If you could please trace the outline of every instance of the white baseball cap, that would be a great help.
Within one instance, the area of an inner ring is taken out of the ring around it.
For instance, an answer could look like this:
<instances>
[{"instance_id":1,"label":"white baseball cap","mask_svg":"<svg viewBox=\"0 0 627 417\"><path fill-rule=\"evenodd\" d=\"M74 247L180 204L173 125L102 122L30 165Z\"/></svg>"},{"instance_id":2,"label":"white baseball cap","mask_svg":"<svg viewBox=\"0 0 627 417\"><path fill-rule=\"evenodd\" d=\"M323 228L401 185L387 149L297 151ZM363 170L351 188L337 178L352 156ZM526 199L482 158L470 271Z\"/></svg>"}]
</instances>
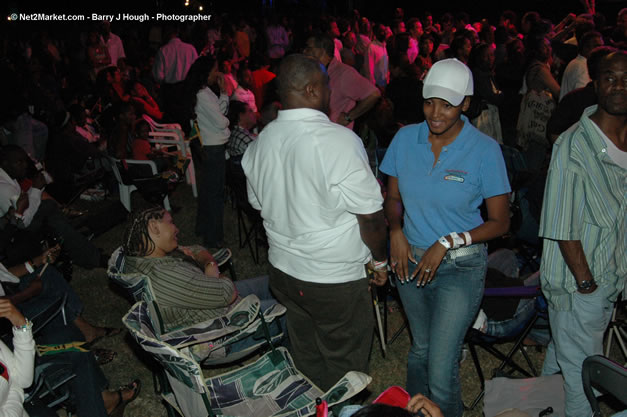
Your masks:
<instances>
[{"instance_id":1,"label":"white baseball cap","mask_svg":"<svg viewBox=\"0 0 627 417\"><path fill-rule=\"evenodd\" d=\"M473 78L471 70L462 62L454 58L437 61L431 68L424 79L423 94L423 99L435 98L439 98L447 101L454 106L460 105L466 96L473 96Z\"/></svg>"}]
</instances>

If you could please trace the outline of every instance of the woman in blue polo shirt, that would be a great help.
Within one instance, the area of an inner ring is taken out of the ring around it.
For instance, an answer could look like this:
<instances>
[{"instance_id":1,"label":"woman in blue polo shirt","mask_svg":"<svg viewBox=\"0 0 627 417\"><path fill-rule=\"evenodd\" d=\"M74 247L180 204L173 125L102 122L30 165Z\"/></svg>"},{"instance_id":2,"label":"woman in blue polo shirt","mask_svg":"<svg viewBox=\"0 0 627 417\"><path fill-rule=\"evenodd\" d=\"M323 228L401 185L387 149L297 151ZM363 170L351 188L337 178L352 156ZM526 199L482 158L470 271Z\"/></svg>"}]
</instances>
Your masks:
<instances>
[{"instance_id":1,"label":"woman in blue polo shirt","mask_svg":"<svg viewBox=\"0 0 627 417\"><path fill-rule=\"evenodd\" d=\"M389 175L385 208L385 213L390 225L391 263L399 281L398 290L410 325L412 340L408 361L407 389L411 395L421 393L436 402L446 417L461 416L463 411L459 379L459 358L465 334L475 317L481 302L487 263L487 251L484 242L504 234L509 228L508 194L510 190L503 158L498 143L473 127L462 113L468 108L473 90L472 74L466 65L455 59L447 59L435 63L425 78L423 91L425 123L403 127L394 137L380 169ZM488 214L485 222L481 217L479 207L485 200Z\"/></svg>"}]
</instances>

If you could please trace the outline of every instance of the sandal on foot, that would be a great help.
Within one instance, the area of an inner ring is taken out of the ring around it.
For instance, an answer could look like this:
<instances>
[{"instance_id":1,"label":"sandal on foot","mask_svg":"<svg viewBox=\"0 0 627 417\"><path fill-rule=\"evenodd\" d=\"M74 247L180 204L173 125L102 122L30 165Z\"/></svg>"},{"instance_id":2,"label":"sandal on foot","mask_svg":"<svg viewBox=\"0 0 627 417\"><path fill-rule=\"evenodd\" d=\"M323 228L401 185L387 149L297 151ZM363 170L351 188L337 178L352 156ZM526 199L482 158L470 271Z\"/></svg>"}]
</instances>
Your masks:
<instances>
[{"instance_id":1,"label":"sandal on foot","mask_svg":"<svg viewBox=\"0 0 627 417\"><path fill-rule=\"evenodd\" d=\"M100 336L95 337L93 340L85 344L85 347L89 348L104 338L114 336L119 334L123 331L122 330L121 328L103 327L104 331L104 334Z\"/></svg>"},{"instance_id":2,"label":"sandal on foot","mask_svg":"<svg viewBox=\"0 0 627 417\"><path fill-rule=\"evenodd\" d=\"M123 417L125 408L127 404L135 400L139 394L141 389L141 380L136 379L129 384L125 386L120 387L116 392L118 396L118 402L117 404L109 415L109 417ZM133 390L133 395L127 400L123 400L123 391L130 389Z\"/></svg>"},{"instance_id":3,"label":"sandal on foot","mask_svg":"<svg viewBox=\"0 0 627 417\"><path fill-rule=\"evenodd\" d=\"M107 349L94 349L92 351L95 357L97 362L100 366L105 365L109 363L114 360L117 356L117 352Z\"/></svg>"}]
</instances>

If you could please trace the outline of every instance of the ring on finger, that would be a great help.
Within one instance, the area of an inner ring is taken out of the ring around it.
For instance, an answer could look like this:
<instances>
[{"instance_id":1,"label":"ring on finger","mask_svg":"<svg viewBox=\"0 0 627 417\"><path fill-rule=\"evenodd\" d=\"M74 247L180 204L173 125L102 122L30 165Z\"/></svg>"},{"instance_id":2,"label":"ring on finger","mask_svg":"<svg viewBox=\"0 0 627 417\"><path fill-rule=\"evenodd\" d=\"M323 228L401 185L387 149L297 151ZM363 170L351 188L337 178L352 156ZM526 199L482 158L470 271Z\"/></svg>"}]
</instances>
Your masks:
<instances>
[{"instance_id":1,"label":"ring on finger","mask_svg":"<svg viewBox=\"0 0 627 417\"><path fill-rule=\"evenodd\" d=\"M425 271L426 273L430 273L431 271L431 269L430 268L426 268Z\"/></svg>"}]
</instances>

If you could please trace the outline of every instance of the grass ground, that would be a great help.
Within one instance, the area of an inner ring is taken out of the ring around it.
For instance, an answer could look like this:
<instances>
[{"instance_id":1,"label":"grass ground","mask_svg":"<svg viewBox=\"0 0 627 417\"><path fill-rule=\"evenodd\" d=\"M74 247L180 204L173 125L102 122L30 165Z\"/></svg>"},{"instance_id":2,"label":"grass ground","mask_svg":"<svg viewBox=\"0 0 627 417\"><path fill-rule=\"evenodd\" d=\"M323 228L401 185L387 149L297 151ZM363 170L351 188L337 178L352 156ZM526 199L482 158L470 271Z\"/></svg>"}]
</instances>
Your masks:
<instances>
[{"instance_id":1,"label":"grass ground","mask_svg":"<svg viewBox=\"0 0 627 417\"><path fill-rule=\"evenodd\" d=\"M143 382L143 388L137 399L127 407L125 415L129 417L157 417L166 416L165 409L153 391L152 376L148 361L127 333L103 340L99 346L116 350L119 357L102 368L112 388L125 384L138 376ZM91 322L98 325L122 327L121 318L129 309L131 304L108 279L104 269L86 270L76 267L72 284L86 305L84 316ZM406 377L405 363L409 347L409 334L406 328L394 343L388 346L387 354L383 358L378 338L374 340L370 363L370 374L373 378L366 401L371 401L383 390L392 385L404 386ZM255 264L247 247L240 249L238 243L236 214L227 202L224 222L227 246L232 249L237 277L241 279L266 274L268 266L265 249L261 249L262 256L259 264ZM171 203L181 209L173 217L180 230L179 241L184 244L200 243L193 233L196 209L196 203L188 186L180 185L171 197ZM469 403L480 390L472 360L468 359L461 364L461 379L464 403ZM96 245L109 253L121 244L125 225L116 225L95 239ZM403 316L397 304L391 302L389 306L389 333L390 337L403 323ZM106 205L102 203L80 201L77 206L89 209L90 215L108 216ZM489 376L496 363L480 351L480 358L485 373ZM545 353L530 349L529 353L537 369L541 368ZM476 408L466 412L464 416L482 416L482 402ZM139 204L142 198L134 192L133 204ZM620 362L624 361L619 352L613 352Z\"/></svg>"}]
</instances>

